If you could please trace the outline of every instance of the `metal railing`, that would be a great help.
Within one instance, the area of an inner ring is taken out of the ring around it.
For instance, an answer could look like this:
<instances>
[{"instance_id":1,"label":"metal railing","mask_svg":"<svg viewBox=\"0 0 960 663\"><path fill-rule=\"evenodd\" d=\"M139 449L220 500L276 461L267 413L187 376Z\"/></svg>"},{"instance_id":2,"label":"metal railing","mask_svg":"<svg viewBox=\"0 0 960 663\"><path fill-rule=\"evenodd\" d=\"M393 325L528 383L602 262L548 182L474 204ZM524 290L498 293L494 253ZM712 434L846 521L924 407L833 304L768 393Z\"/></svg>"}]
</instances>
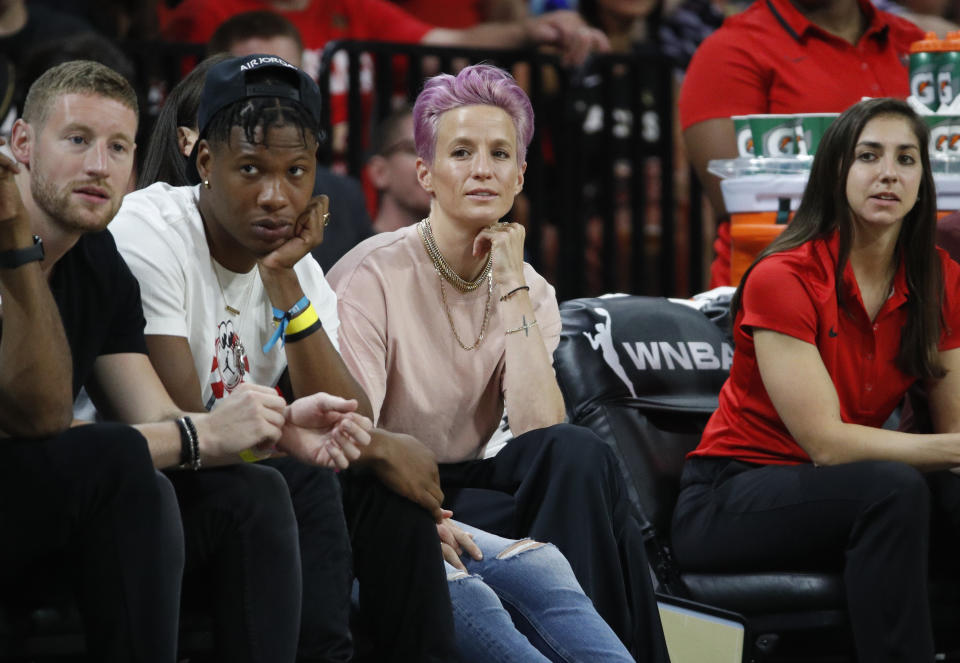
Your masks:
<instances>
[{"instance_id":1,"label":"metal railing","mask_svg":"<svg viewBox=\"0 0 960 663\"><path fill-rule=\"evenodd\" d=\"M594 56L578 69L563 68L558 57L533 50L487 50L370 42L343 42L328 43L321 58L320 85L324 100L323 116L326 130L332 133L331 110L333 103L345 104L348 134L342 154L326 153L352 175L361 176L371 129L390 113L397 99L412 101L429 74L455 71L469 63L489 62L512 72L530 96L536 116L536 131L528 153L525 189L530 211L526 216L528 260L555 284L560 299L617 291L653 295L686 296L703 288L701 192L692 175L688 200L675 200L673 63L660 54L646 54ZM678 225L678 202L684 203L684 213Z\"/></svg>"}]
</instances>

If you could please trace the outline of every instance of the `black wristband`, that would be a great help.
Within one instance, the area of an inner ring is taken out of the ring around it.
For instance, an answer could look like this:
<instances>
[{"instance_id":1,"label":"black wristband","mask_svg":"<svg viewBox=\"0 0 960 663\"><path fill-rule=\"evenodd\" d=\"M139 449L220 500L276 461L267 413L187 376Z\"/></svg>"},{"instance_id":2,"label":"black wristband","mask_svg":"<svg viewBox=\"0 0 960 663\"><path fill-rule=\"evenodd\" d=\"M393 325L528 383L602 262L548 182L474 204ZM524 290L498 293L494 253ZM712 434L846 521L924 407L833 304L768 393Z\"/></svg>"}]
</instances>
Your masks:
<instances>
[{"instance_id":1,"label":"black wristband","mask_svg":"<svg viewBox=\"0 0 960 663\"><path fill-rule=\"evenodd\" d=\"M320 320L318 320L306 328L294 334L286 335L285 340L286 343L290 343L298 341L314 333L323 327Z\"/></svg>"},{"instance_id":2,"label":"black wristband","mask_svg":"<svg viewBox=\"0 0 960 663\"><path fill-rule=\"evenodd\" d=\"M507 293L501 296L499 301L503 302L510 298L516 293L524 290L529 291L530 287L527 285L522 285L511 290Z\"/></svg>"},{"instance_id":3,"label":"black wristband","mask_svg":"<svg viewBox=\"0 0 960 663\"><path fill-rule=\"evenodd\" d=\"M21 249L13 249L4 251L0 251L0 268L6 268L13 269L29 262L43 260L44 256L44 250L41 238L37 235L33 235L33 245L29 247Z\"/></svg>"}]
</instances>

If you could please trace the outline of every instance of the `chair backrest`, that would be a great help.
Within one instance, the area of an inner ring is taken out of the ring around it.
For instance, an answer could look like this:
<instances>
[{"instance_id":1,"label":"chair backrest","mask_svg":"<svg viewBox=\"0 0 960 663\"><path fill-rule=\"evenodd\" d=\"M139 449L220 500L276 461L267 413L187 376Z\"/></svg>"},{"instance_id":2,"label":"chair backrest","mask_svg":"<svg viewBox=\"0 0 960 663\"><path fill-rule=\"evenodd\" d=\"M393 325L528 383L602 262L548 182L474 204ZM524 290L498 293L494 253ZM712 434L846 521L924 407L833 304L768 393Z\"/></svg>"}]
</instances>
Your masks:
<instances>
[{"instance_id":1,"label":"chair backrest","mask_svg":"<svg viewBox=\"0 0 960 663\"><path fill-rule=\"evenodd\" d=\"M723 330L697 309L662 298L631 296L574 299L560 306L563 328L554 363L571 422L588 427L616 450L633 500L654 529L654 534L665 546L685 455L697 444L707 419L717 407L719 391L729 372L733 349Z\"/></svg>"}]
</instances>

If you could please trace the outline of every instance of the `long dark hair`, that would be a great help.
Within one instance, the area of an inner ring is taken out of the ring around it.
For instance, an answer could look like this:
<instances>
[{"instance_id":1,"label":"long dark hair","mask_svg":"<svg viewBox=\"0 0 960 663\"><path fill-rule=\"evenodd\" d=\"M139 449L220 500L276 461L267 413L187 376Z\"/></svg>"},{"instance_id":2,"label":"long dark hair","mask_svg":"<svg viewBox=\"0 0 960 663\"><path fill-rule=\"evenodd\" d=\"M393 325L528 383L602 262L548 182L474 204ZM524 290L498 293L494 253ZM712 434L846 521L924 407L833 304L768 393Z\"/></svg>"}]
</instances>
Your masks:
<instances>
[{"instance_id":1,"label":"long dark hair","mask_svg":"<svg viewBox=\"0 0 960 663\"><path fill-rule=\"evenodd\" d=\"M203 60L172 89L158 114L142 165L138 175L137 188L143 188L157 182L165 182L174 186L181 186L193 184L186 171L187 159L180 150L177 132L179 126L196 128L200 97L207 72L212 66L230 58L229 54L217 54Z\"/></svg>"},{"instance_id":2,"label":"long dark hair","mask_svg":"<svg viewBox=\"0 0 960 663\"><path fill-rule=\"evenodd\" d=\"M795 248L809 241L827 236L836 230L839 234L839 249L835 278L838 302L842 309L846 308L845 296L841 288L843 271L848 259L853 237L853 224L846 193L847 176L855 157L855 147L864 128L869 121L879 116L898 116L907 121L919 143L922 173L917 202L904 218L894 253L904 260L908 293L908 317L902 332L897 364L903 372L921 379L941 377L946 373L939 361L938 346L941 331L944 290L941 264L935 253L936 197L928 150L929 131L922 119L902 100L883 98L860 102L843 113L825 133L820 143L800 205L793 219L777 239L759 254L743 277L731 303L731 313L735 317L739 309L744 285L753 267L767 256Z\"/></svg>"}]
</instances>

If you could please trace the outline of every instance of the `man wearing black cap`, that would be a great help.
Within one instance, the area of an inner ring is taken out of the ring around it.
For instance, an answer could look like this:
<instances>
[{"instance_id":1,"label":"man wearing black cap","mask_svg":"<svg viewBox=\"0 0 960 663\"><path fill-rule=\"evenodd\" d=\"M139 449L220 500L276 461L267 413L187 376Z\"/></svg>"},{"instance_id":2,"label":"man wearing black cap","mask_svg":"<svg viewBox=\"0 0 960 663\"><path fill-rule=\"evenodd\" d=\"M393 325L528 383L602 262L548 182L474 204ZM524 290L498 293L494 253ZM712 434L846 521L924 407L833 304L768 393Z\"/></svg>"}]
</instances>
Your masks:
<instances>
[{"instance_id":1,"label":"man wearing black cap","mask_svg":"<svg viewBox=\"0 0 960 663\"><path fill-rule=\"evenodd\" d=\"M278 387L289 399L322 391L359 401L359 413L370 413L369 401L338 355L336 298L309 251L321 241L327 210L326 196L312 197L319 125L319 90L309 77L276 56L254 55L224 61L208 71L198 113L199 140L190 158L202 184L194 188L157 184L128 195L111 228L121 250L141 284L151 360L177 404L187 408L219 408L233 399L226 396L245 382ZM415 439L376 430L356 469L339 476L286 458L265 460L287 478L298 520L304 581L300 660L349 660L351 649L347 618L350 586L350 542L360 589L361 612L374 643L373 661L454 661L451 610L434 520L443 516L434 456Z\"/></svg>"}]
</instances>

